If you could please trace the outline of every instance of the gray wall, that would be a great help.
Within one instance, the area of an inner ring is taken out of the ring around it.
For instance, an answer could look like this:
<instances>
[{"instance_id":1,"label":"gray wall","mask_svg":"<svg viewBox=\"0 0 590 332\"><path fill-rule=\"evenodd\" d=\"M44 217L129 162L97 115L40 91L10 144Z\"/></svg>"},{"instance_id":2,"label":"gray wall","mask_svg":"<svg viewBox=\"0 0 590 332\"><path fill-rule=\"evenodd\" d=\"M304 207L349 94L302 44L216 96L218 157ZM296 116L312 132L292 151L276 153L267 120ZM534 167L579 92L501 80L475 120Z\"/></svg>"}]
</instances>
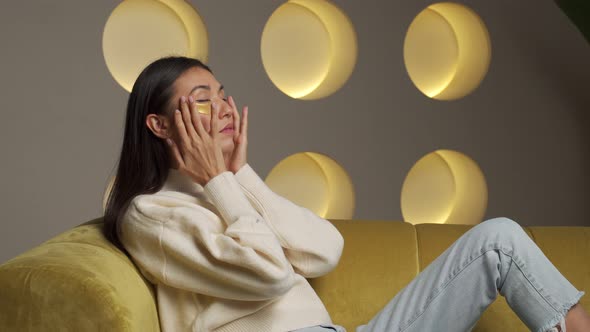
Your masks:
<instances>
[{"instance_id":1,"label":"gray wall","mask_svg":"<svg viewBox=\"0 0 590 332\"><path fill-rule=\"evenodd\" d=\"M281 1L192 0L206 21L210 36L210 66L240 104L250 105L249 162L263 178L280 159L297 152L316 151L333 157L350 173L356 187L357 203L355 218L401 221L400 192L405 175L420 157L439 148L460 150L476 160L488 179L489 201L486 217L509 216L523 225L590 225L590 190L589 165L590 46L551 0L460 1L477 11L488 26L492 43L492 61L488 75L476 92L458 101L444 102L427 99L412 84L404 69L402 46L406 30L414 16L431 2L422 0L372 1L344 0L334 1L348 14L356 28L359 44L358 63L347 85L330 97L315 101L292 100L273 86L262 68L259 51L260 36L266 20ZM2 171L0 175L2 226L0 233L0 263L76 225L100 216L103 191L116 163L121 143L127 92L118 86L107 70L101 50L102 28L119 1L62 0L58 1L13 1L0 7L0 90Z\"/></svg>"}]
</instances>

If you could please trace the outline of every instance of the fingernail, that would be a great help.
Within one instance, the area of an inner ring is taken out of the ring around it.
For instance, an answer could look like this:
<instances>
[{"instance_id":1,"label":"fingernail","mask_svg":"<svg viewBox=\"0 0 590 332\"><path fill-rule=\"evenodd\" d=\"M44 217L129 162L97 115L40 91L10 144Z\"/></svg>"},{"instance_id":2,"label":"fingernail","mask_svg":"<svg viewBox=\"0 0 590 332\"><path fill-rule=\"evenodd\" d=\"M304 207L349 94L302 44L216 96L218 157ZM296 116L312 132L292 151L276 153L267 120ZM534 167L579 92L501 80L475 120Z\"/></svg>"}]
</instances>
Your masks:
<instances>
[{"instance_id":1,"label":"fingernail","mask_svg":"<svg viewBox=\"0 0 590 332\"><path fill-rule=\"evenodd\" d=\"M184 102L182 103L186 102L186 97L185 96L181 96L181 102Z\"/></svg>"},{"instance_id":2,"label":"fingernail","mask_svg":"<svg viewBox=\"0 0 590 332\"><path fill-rule=\"evenodd\" d=\"M176 113L180 113L180 110L176 109L175 111Z\"/></svg>"},{"instance_id":3,"label":"fingernail","mask_svg":"<svg viewBox=\"0 0 590 332\"><path fill-rule=\"evenodd\" d=\"M193 96L189 96L189 100L192 104L194 101L194 100Z\"/></svg>"},{"instance_id":4,"label":"fingernail","mask_svg":"<svg viewBox=\"0 0 590 332\"><path fill-rule=\"evenodd\" d=\"M169 146L172 146L172 141L171 140L167 138L166 140Z\"/></svg>"}]
</instances>

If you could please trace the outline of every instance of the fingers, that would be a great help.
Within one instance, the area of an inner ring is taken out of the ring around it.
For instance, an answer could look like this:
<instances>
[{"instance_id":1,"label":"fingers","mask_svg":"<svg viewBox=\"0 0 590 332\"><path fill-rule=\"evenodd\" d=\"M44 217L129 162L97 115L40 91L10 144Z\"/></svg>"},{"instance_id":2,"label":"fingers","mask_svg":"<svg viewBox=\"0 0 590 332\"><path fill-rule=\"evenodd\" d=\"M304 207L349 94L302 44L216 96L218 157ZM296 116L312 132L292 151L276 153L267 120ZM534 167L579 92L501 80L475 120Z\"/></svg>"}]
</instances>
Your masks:
<instances>
[{"instance_id":1,"label":"fingers","mask_svg":"<svg viewBox=\"0 0 590 332\"><path fill-rule=\"evenodd\" d=\"M244 138L247 138L248 132L248 108L246 105L243 109L242 114L243 112L243 116L240 128L240 132L241 132Z\"/></svg>"},{"instance_id":2,"label":"fingers","mask_svg":"<svg viewBox=\"0 0 590 332\"><path fill-rule=\"evenodd\" d=\"M200 138L204 138L207 133L207 132L203 126L203 124L201 121L201 117L197 104L195 103L195 99L191 96L189 97L191 108L191 113L193 124L193 125L195 129L199 135Z\"/></svg>"},{"instance_id":3,"label":"fingers","mask_svg":"<svg viewBox=\"0 0 590 332\"><path fill-rule=\"evenodd\" d=\"M221 124L219 120L219 106L216 104L212 104L211 116L210 121L210 132L209 134L214 138L215 138L219 135L222 128L221 129Z\"/></svg>"},{"instance_id":4,"label":"fingers","mask_svg":"<svg viewBox=\"0 0 590 332\"><path fill-rule=\"evenodd\" d=\"M230 106L235 110L237 110L237 105L236 107L235 101L231 95L228 99L229 101Z\"/></svg>"},{"instance_id":5,"label":"fingers","mask_svg":"<svg viewBox=\"0 0 590 332\"><path fill-rule=\"evenodd\" d=\"M195 129L194 123L191 121L195 118L191 113L192 106L193 105L189 106L189 102L185 96L183 96L182 95L180 104L181 104L182 119L183 119L187 134L189 138L192 137L197 138L200 136L199 135Z\"/></svg>"},{"instance_id":6,"label":"fingers","mask_svg":"<svg viewBox=\"0 0 590 332\"><path fill-rule=\"evenodd\" d=\"M241 131L239 127L240 127L240 116L236 105L234 100L232 96L228 97L231 108L232 106L233 120L234 134L234 138L238 137Z\"/></svg>"},{"instance_id":7,"label":"fingers","mask_svg":"<svg viewBox=\"0 0 590 332\"><path fill-rule=\"evenodd\" d=\"M184 161L180 152L177 146L171 138L167 138L169 139L166 139L167 143L170 147L172 154L173 159L177 162L180 168L185 168L185 166Z\"/></svg>"},{"instance_id":8,"label":"fingers","mask_svg":"<svg viewBox=\"0 0 590 332\"><path fill-rule=\"evenodd\" d=\"M206 131L202 125L197 105L195 104L193 96L189 96L190 111L191 117L191 121L193 129L195 130L198 135L199 138L203 138L206 133Z\"/></svg>"},{"instance_id":9,"label":"fingers","mask_svg":"<svg viewBox=\"0 0 590 332\"><path fill-rule=\"evenodd\" d=\"M181 111L177 109L174 113L174 121L179 133L181 144L186 145L190 140L187 129L184 123L183 116Z\"/></svg>"}]
</instances>

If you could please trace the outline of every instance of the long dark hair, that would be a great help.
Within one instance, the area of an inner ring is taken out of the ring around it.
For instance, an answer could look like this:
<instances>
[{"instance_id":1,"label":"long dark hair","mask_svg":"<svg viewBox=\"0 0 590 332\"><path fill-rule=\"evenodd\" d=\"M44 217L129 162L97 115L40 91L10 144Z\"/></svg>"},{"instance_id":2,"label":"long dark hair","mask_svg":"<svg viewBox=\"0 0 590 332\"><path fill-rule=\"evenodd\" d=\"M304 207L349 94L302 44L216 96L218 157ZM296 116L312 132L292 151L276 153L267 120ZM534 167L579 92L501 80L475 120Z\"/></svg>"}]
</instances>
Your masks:
<instances>
[{"instance_id":1,"label":"long dark hair","mask_svg":"<svg viewBox=\"0 0 590 332\"><path fill-rule=\"evenodd\" d=\"M171 164L169 154L163 139L158 137L146 126L145 121L148 114L158 114L172 119L171 111L167 111L173 103L171 99L174 94L174 83L184 72L193 67L200 67L211 72L210 68L197 59L184 57L171 56L159 59L148 65L140 74L134 84L128 100L123 142L119 159L117 171L113 185L106 202L103 232L106 238L126 254L129 255L118 237L119 221L134 197L138 195L155 193L161 189L167 177Z\"/></svg>"}]
</instances>

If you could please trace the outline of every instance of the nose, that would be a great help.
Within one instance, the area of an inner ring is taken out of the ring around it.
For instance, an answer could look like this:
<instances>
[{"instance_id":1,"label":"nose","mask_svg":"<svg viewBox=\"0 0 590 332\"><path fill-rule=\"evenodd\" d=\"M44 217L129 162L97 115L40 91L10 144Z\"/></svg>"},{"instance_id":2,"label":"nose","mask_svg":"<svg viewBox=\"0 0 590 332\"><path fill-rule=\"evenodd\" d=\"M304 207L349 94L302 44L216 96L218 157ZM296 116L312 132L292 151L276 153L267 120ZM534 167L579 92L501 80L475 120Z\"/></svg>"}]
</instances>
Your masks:
<instances>
[{"instance_id":1,"label":"nose","mask_svg":"<svg viewBox=\"0 0 590 332\"><path fill-rule=\"evenodd\" d=\"M220 98L216 98L212 103L212 107L215 109L219 110L219 114L220 118L229 117L231 116L232 112L230 105L222 99Z\"/></svg>"}]
</instances>

